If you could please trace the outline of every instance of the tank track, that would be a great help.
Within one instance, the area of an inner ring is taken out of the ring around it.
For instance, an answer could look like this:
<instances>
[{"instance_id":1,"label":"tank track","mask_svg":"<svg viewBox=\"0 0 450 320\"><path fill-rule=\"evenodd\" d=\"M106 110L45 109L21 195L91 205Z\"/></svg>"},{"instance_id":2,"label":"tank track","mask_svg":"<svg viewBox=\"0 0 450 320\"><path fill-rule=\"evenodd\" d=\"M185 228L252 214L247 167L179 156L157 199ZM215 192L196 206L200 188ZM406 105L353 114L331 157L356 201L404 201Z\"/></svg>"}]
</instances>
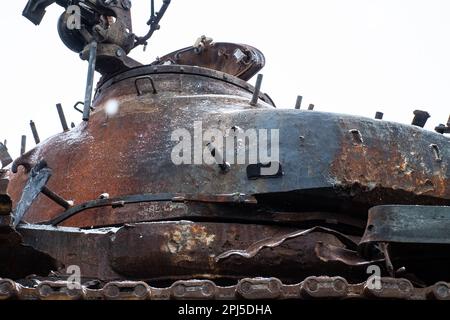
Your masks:
<instances>
[{"instance_id":1,"label":"tank track","mask_svg":"<svg viewBox=\"0 0 450 320\"><path fill-rule=\"evenodd\" d=\"M164 288L151 287L146 282L124 281L107 283L101 288L93 289L83 285L74 289L69 289L67 281L37 281L35 286L29 287L8 279L0 279L0 300L155 300L254 300L258 299L273 300L297 299L301 300L322 299L384 299L407 300L450 300L450 283L440 282L425 288L415 288L409 280L396 278L379 278L381 286L375 289L368 283L350 284L343 277L309 277L300 283L292 285L286 285L276 278L248 278L240 280L237 285L224 287L220 286L209 280L199 280L177 281L172 286Z\"/></svg>"}]
</instances>

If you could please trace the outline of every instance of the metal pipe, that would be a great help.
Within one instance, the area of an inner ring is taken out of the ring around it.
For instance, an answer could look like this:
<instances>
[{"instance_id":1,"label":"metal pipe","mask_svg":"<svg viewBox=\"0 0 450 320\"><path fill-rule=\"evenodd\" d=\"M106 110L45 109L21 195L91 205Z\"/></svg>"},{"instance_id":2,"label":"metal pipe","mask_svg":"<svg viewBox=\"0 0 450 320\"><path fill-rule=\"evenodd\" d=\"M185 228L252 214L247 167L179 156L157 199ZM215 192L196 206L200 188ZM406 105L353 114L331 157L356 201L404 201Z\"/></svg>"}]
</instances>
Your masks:
<instances>
[{"instance_id":1,"label":"metal pipe","mask_svg":"<svg viewBox=\"0 0 450 320\"><path fill-rule=\"evenodd\" d=\"M155 15L155 9L154 0L151 0L151 18L152 20ZM148 25L151 23L151 19L148 23Z\"/></svg>"},{"instance_id":2,"label":"metal pipe","mask_svg":"<svg viewBox=\"0 0 450 320\"><path fill-rule=\"evenodd\" d=\"M70 202L66 200L60 196L49 189L48 187L44 186L41 191L43 194L56 203L67 210L73 206L73 203Z\"/></svg>"},{"instance_id":3,"label":"metal pipe","mask_svg":"<svg viewBox=\"0 0 450 320\"><path fill-rule=\"evenodd\" d=\"M262 73L261 75L260 73L257 78L257 79L256 83L255 88L252 99L250 103L250 105L255 106L257 105L259 98L259 96L261 88L263 77Z\"/></svg>"},{"instance_id":4,"label":"metal pipe","mask_svg":"<svg viewBox=\"0 0 450 320\"><path fill-rule=\"evenodd\" d=\"M21 146L20 155L23 155L25 153L26 149L26 143L27 137L26 135L22 135L21 140Z\"/></svg>"},{"instance_id":5,"label":"metal pipe","mask_svg":"<svg viewBox=\"0 0 450 320\"><path fill-rule=\"evenodd\" d=\"M91 109L93 86L96 62L97 48L97 43L95 40L91 42L89 50L89 64L87 78L85 96L84 108L83 113L83 121L89 121Z\"/></svg>"},{"instance_id":6,"label":"metal pipe","mask_svg":"<svg viewBox=\"0 0 450 320\"><path fill-rule=\"evenodd\" d=\"M34 139L35 143L38 144L40 143L40 139L37 131L35 123L31 120L30 122L30 126Z\"/></svg>"},{"instance_id":7,"label":"metal pipe","mask_svg":"<svg viewBox=\"0 0 450 320\"><path fill-rule=\"evenodd\" d=\"M295 109L300 109L301 107L303 97L301 96L297 96L297 100L296 102Z\"/></svg>"},{"instance_id":8,"label":"metal pipe","mask_svg":"<svg viewBox=\"0 0 450 320\"><path fill-rule=\"evenodd\" d=\"M163 17L167 10L171 2L171 0L163 0L163 3L160 9L156 14L155 12L154 5L152 2L151 16L148 22L147 23L150 27L150 29L146 35L142 37L137 37L136 41L133 48L135 48L140 45L146 44L149 39L151 38L155 31L159 29L159 23Z\"/></svg>"},{"instance_id":9,"label":"metal pipe","mask_svg":"<svg viewBox=\"0 0 450 320\"><path fill-rule=\"evenodd\" d=\"M65 116L62 106L59 102L57 105L56 105L59 118L64 132L65 132L69 130Z\"/></svg>"}]
</instances>

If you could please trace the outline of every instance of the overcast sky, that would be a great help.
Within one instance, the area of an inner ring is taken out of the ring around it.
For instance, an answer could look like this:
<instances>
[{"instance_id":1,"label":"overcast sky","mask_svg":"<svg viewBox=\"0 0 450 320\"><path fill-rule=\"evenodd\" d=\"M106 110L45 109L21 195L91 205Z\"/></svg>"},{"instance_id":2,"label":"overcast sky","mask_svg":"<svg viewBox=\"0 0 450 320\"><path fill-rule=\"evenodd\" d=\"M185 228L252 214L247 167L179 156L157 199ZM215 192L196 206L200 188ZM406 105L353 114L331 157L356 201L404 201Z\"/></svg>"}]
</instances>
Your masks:
<instances>
[{"instance_id":1,"label":"overcast sky","mask_svg":"<svg viewBox=\"0 0 450 320\"><path fill-rule=\"evenodd\" d=\"M156 57L193 44L198 37L204 34L219 42L245 43L259 48L266 55L266 66L262 72L265 76L262 90L270 94L280 108L293 108L297 95L304 95L304 106L314 102L318 111L345 113L373 117L376 111L384 111L386 120L410 123L415 109L424 109L432 115L426 128L431 129L439 123L445 123L450 113L450 0L259 0L172 0L172 4L162 22L162 28L154 35L146 52L136 49L131 56L144 63L150 63ZM71 108L75 101L83 101L87 64L63 45L57 34L56 22L63 9L55 4L50 7L41 25L37 27L20 15L27 0L14 0L3 3L0 25L1 43L0 57L2 62L1 75L0 140L7 139L10 152L16 157L20 149L20 135L28 135L28 150L34 145L29 126L31 118L35 121L42 140L61 131L55 105L62 102L69 122L80 123L82 116ZM146 32L146 22L149 17L149 0L133 0L135 30L140 36Z\"/></svg>"}]
</instances>

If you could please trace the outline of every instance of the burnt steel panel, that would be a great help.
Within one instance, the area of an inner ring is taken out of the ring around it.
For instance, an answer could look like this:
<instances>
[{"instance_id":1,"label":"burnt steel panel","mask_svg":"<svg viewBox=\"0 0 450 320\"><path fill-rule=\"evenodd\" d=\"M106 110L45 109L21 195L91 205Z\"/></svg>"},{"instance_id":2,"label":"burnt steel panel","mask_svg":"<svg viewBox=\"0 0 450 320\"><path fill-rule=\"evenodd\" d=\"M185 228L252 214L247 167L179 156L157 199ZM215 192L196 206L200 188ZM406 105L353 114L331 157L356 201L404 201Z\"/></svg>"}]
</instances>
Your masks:
<instances>
[{"instance_id":1,"label":"burnt steel panel","mask_svg":"<svg viewBox=\"0 0 450 320\"><path fill-rule=\"evenodd\" d=\"M450 244L450 207L412 206L378 206L369 210L369 214L366 231L360 243L381 242L409 243L418 244Z\"/></svg>"},{"instance_id":2,"label":"burnt steel panel","mask_svg":"<svg viewBox=\"0 0 450 320\"><path fill-rule=\"evenodd\" d=\"M249 105L253 90L241 80L217 71L185 66L184 73L177 66L153 66L133 69L107 81L98 89L91 120L70 131L56 135L22 156L13 165L14 172L9 189L12 199L17 202L30 168L40 159L45 159L54 173L48 187L64 198L74 200L76 206L96 199L105 192L114 197L147 193L216 194L230 194L239 193L258 196L264 201L265 197L277 196L276 203L285 203L288 198L295 212L323 210L324 201L316 201L312 207L304 208L305 201L296 198L296 192L304 192L324 198L337 207L342 203L340 211L364 215L371 206L387 204L421 204L450 205L449 162L450 152L448 139L441 135L411 126L345 115L294 110L277 110L261 100L256 108ZM173 165L170 153L177 142L171 141L171 132L183 127L193 134L193 122L202 120L204 128L218 128L225 132L231 128L280 130L280 162L283 167L283 176L272 179L248 180L247 165L231 165L230 170L224 174L219 166L201 165ZM65 210L40 195L25 218L34 223L50 220ZM134 84L136 79L144 75L151 76L158 93L154 95L150 81L140 83L143 94L139 96ZM72 218L66 226L94 225L93 221L81 216ZM104 110L111 99L120 105L117 115L108 116ZM228 80L218 78L223 74Z\"/></svg>"},{"instance_id":3,"label":"burnt steel panel","mask_svg":"<svg viewBox=\"0 0 450 320\"><path fill-rule=\"evenodd\" d=\"M325 243L335 248L346 249L350 243L355 246L353 242L337 232L331 232L320 229L313 229L295 234L295 228L247 224L196 223L185 221L171 222L128 224L118 228L108 228L89 230L73 228L30 225L21 225L18 229L23 238L23 244L31 247L38 252L50 256L63 266L76 265L80 266L83 279L101 279L107 281L126 279L139 279L145 281L155 281L189 279L196 277L207 279L237 279L259 276L275 276L290 283L318 273L326 275L344 275L356 281L365 278L365 265L348 267L353 261L332 263L324 260L317 250L318 243ZM218 259L222 255L231 250L250 250L261 241L267 241L273 237L274 244L263 247L251 257L235 255ZM61 278L65 273L64 269L54 270Z\"/></svg>"},{"instance_id":4,"label":"burnt steel panel","mask_svg":"<svg viewBox=\"0 0 450 320\"><path fill-rule=\"evenodd\" d=\"M263 53L253 47L246 45L230 43L210 43L211 39L203 39L200 47L189 47L175 51L160 58L151 65L173 64L197 66L219 71L232 75L246 81L250 79L265 66L265 59Z\"/></svg>"}]
</instances>

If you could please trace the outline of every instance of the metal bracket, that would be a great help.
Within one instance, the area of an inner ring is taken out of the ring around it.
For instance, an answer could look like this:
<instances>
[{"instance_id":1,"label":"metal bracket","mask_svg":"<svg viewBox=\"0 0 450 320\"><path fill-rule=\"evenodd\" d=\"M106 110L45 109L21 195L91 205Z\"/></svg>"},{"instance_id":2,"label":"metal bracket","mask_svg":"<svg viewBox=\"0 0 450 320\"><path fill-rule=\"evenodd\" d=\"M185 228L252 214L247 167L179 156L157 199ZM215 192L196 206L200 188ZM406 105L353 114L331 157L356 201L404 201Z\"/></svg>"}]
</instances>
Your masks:
<instances>
[{"instance_id":1,"label":"metal bracket","mask_svg":"<svg viewBox=\"0 0 450 320\"><path fill-rule=\"evenodd\" d=\"M155 12L154 0L151 0L151 15L149 20L147 23L150 27L150 29L146 35L142 37L137 37L134 47L135 48L140 45L144 45L145 46L147 45L147 41L151 38L155 31L156 31L160 29L160 25L159 24L164 15L168 8L171 2L171 0L163 0L163 4L158 12Z\"/></svg>"}]
</instances>

